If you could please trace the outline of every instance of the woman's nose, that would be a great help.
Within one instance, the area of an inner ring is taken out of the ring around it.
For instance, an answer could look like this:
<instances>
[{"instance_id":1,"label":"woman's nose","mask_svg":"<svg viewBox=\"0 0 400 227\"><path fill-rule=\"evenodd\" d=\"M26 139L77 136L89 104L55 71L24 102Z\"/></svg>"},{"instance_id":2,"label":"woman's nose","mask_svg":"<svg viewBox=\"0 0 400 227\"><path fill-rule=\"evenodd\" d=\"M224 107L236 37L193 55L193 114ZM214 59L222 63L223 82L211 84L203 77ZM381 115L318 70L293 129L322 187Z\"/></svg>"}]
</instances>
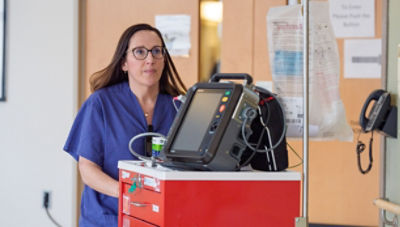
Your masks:
<instances>
[{"instance_id":1,"label":"woman's nose","mask_svg":"<svg viewBox=\"0 0 400 227\"><path fill-rule=\"evenodd\" d=\"M145 59L146 64L147 63L150 63L154 62L154 58L151 52L149 51Z\"/></svg>"}]
</instances>

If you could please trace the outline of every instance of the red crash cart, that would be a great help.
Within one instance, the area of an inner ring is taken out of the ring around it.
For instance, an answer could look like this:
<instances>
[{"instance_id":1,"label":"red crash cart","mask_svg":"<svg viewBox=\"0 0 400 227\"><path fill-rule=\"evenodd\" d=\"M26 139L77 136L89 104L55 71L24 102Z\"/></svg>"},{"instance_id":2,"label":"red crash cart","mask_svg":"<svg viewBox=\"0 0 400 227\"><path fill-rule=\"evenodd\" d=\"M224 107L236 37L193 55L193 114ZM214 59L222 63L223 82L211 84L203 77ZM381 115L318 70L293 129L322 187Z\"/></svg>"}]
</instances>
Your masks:
<instances>
[{"instance_id":1,"label":"red crash cart","mask_svg":"<svg viewBox=\"0 0 400 227\"><path fill-rule=\"evenodd\" d=\"M301 174L297 172L286 171L278 172L252 171L223 172L211 171L181 171L173 170L162 167L149 167L140 161L118 161L120 189L118 227L125 227L141 226L186 227L197 226L201 227L224 226L230 227L237 226L250 226L293 227L295 223L295 218L300 216L300 198Z\"/></svg>"}]
</instances>

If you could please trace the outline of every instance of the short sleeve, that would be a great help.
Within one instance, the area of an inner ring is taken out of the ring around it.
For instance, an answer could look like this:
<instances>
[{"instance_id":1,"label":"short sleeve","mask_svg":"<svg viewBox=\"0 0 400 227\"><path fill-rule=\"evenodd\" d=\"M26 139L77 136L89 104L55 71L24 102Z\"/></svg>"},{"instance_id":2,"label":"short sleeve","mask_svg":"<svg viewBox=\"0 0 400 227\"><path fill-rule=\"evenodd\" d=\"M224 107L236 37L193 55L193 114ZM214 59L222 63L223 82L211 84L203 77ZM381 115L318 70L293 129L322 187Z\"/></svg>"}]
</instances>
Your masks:
<instances>
[{"instance_id":1,"label":"short sleeve","mask_svg":"<svg viewBox=\"0 0 400 227\"><path fill-rule=\"evenodd\" d=\"M92 94L85 102L82 106L77 115L73 124L66 142L64 146L64 150L72 156L78 161L80 156L81 156L95 163L100 166L104 165L103 164L104 150L104 120L102 108L101 103L98 96Z\"/></svg>"}]
</instances>

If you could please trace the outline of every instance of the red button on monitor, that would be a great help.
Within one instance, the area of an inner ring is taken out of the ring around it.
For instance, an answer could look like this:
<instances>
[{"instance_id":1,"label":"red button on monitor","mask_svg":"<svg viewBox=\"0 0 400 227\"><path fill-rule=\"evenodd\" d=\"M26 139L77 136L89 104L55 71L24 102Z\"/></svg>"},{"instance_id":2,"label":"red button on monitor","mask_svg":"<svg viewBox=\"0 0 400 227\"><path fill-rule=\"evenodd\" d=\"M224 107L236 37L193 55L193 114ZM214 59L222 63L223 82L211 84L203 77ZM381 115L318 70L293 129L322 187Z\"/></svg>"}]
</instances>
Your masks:
<instances>
[{"instance_id":1,"label":"red button on monitor","mask_svg":"<svg viewBox=\"0 0 400 227\"><path fill-rule=\"evenodd\" d=\"M221 105L219 109L219 112L223 112L225 110L226 106L225 105Z\"/></svg>"}]
</instances>

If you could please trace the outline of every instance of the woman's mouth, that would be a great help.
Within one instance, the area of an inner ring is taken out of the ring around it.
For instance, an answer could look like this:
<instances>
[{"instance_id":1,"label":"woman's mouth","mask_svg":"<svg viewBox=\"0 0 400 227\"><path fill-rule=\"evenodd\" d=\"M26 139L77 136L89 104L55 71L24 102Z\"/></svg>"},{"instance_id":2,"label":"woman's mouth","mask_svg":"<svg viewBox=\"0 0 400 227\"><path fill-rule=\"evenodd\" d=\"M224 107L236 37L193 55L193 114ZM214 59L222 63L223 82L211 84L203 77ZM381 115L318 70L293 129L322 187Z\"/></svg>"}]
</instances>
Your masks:
<instances>
[{"instance_id":1,"label":"woman's mouth","mask_svg":"<svg viewBox=\"0 0 400 227\"><path fill-rule=\"evenodd\" d=\"M156 70L152 69L147 69L149 70L144 70L145 73L152 74L156 72Z\"/></svg>"}]
</instances>

